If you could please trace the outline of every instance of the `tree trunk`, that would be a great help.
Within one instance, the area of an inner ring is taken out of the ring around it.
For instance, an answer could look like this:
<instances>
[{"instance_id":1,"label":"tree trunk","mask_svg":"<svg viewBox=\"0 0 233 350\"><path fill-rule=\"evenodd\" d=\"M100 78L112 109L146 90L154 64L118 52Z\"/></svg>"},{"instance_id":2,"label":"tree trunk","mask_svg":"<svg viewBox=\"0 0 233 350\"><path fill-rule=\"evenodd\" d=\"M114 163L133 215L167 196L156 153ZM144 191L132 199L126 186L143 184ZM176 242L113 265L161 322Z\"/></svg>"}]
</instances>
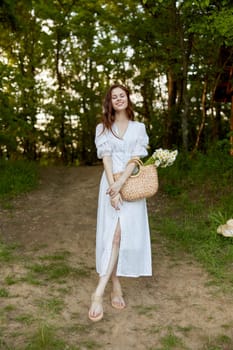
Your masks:
<instances>
[{"instance_id":1,"label":"tree trunk","mask_svg":"<svg viewBox=\"0 0 233 350\"><path fill-rule=\"evenodd\" d=\"M172 127L174 117L176 113L176 108L177 88L177 82L173 71L171 67L170 67L167 74L167 78L168 96L168 108L167 117L165 121L165 147L169 148L172 146L173 140L173 133L174 131Z\"/></svg>"},{"instance_id":2,"label":"tree trunk","mask_svg":"<svg viewBox=\"0 0 233 350\"><path fill-rule=\"evenodd\" d=\"M60 60L61 39L60 33L60 29L58 27L56 34L57 43L56 44L56 57L55 61L56 69L56 74L58 85L58 98L60 122L60 127L59 132L60 140L59 144L60 146L61 156L63 163L67 164L68 161L67 152L65 140L65 119L63 101L62 93L63 91L63 80L62 75L59 68Z\"/></svg>"},{"instance_id":3,"label":"tree trunk","mask_svg":"<svg viewBox=\"0 0 233 350\"><path fill-rule=\"evenodd\" d=\"M141 94L143 98L143 116L147 124L148 123L149 125L151 118L151 113L153 109L152 104L153 99L151 98L151 94L153 94L151 90L152 88L150 79L146 79L144 78L141 89Z\"/></svg>"},{"instance_id":4,"label":"tree trunk","mask_svg":"<svg viewBox=\"0 0 233 350\"><path fill-rule=\"evenodd\" d=\"M230 124L230 133L231 131L230 140L230 153L232 157L233 155L233 95L232 93L231 100L231 109Z\"/></svg>"},{"instance_id":5,"label":"tree trunk","mask_svg":"<svg viewBox=\"0 0 233 350\"><path fill-rule=\"evenodd\" d=\"M199 146L200 140L201 135L204 128L206 117L206 104L207 86L207 78L204 83L203 89L201 102L202 108L202 116L201 123L199 127L196 140L195 145L192 152L192 155L196 152Z\"/></svg>"},{"instance_id":6,"label":"tree trunk","mask_svg":"<svg viewBox=\"0 0 233 350\"><path fill-rule=\"evenodd\" d=\"M182 80L183 102L183 112L181 116L182 138L182 142L184 151L188 153L188 137L189 129L188 131L189 125L188 126L189 113L189 106L190 104L188 90L187 86L188 78L188 70L191 51L192 47L192 43L193 35L191 34L187 37L187 43L184 36L184 32L182 26L180 26L180 41L182 57L182 65L183 69L182 76Z\"/></svg>"}]
</instances>

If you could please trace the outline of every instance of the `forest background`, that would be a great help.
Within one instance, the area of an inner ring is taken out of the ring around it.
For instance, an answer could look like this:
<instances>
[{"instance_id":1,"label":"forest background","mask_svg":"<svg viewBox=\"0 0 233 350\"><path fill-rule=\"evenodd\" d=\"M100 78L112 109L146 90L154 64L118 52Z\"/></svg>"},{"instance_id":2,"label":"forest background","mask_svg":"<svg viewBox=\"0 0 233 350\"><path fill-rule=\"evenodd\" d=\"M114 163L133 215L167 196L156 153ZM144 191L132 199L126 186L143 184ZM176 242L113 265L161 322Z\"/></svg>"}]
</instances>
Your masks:
<instances>
[{"instance_id":1,"label":"forest background","mask_svg":"<svg viewBox=\"0 0 233 350\"><path fill-rule=\"evenodd\" d=\"M133 0L117 1L89 0L18 1L12 0L2 0L0 4L1 16L1 27L0 34L1 48L0 63L1 85L0 102L1 106L0 123L0 156L9 159L25 158L30 160L53 161L60 161L65 164L92 164L96 162L96 152L94 142L95 127L102 112L102 100L109 83L120 82L129 86L131 90L137 118L146 124L150 140L151 151L158 147L176 148L193 154L198 150L206 153L213 145L230 149L231 125L231 91L223 103L215 98L216 88L228 66L232 66L233 58L233 11L231 1L193 0L178 1L170 0Z\"/></svg>"},{"instance_id":2,"label":"forest background","mask_svg":"<svg viewBox=\"0 0 233 350\"><path fill-rule=\"evenodd\" d=\"M1 284L0 293L0 350L52 350L109 349L110 340L112 349L119 349L119 340L125 349L176 350L214 350L233 349L232 290L233 238L217 234L217 227L233 217L233 147L232 73L233 69L233 5L231 0L113 0L0 0L0 242ZM134 288L131 282L125 282L126 294L130 296L124 315L114 314L107 304L103 323L91 328L87 316L90 295L96 275L94 268L94 250L98 183L102 170L97 161L94 139L96 125L101 117L103 97L109 85L118 82L128 85L132 94L136 118L145 123L150 140L149 155L158 147L178 149L179 153L173 167L158 169L160 182L158 194L148 200L154 272L153 280L139 280Z\"/></svg>"}]
</instances>

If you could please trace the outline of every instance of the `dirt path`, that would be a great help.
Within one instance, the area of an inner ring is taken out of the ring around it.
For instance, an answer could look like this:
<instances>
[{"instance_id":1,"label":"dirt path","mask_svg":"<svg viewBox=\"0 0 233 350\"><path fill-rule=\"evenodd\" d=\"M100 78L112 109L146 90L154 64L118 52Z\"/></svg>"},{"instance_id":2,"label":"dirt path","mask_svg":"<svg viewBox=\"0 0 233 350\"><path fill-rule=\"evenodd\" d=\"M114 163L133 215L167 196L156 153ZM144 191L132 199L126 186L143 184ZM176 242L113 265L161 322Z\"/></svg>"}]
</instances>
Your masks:
<instances>
[{"instance_id":1,"label":"dirt path","mask_svg":"<svg viewBox=\"0 0 233 350\"><path fill-rule=\"evenodd\" d=\"M6 344L13 349L22 349L41 324L48 324L56 330L56 335L68 345L63 349L70 350L72 344L76 349L139 350L152 350L187 349L191 350L218 349L233 350L233 344L233 302L230 297L218 291L217 286L210 286L207 273L190 257L180 253L171 256L166 247L168 243L156 235L156 229L152 229L152 235L158 238L152 243L153 255L153 277L134 279L123 278L122 283L128 308L123 311L112 310L109 302L110 286L108 286L104 302L105 319L94 325L87 318L90 296L97 282L94 258L96 213L98 186L102 168L98 166L74 168L52 168L42 170L41 183L38 189L15 200L13 210L2 210L0 216L1 236L5 242L19 244L15 258L1 264L1 281L2 290L0 318L0 350L7 350ZM57 279L46 271L38 270L38 264L55 262L60 263L60 258L72 267L62 279ZM155 199L151 199L148 203L150 212L159 215L161 201L160 195ZM225 337L226 346L222 347L210 347L214 344Z\"/></svg>"}]
</instances>

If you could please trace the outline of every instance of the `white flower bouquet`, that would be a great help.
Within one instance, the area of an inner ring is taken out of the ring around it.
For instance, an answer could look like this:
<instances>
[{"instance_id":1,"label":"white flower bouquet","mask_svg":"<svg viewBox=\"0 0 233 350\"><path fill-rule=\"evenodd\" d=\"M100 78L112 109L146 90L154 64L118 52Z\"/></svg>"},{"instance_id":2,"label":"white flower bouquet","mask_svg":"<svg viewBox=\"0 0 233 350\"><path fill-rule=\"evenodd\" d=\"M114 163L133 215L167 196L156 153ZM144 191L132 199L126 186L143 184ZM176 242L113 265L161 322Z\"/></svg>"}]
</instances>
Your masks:
<instances>
[{"instance_id":1,"label":"white flower bouquet","mask_svg":"<svg viewBox=\"0 0 233 350\"><path fill-rule=\"evenodd\" d=\"M160 149L156 149L154 153L152 155L144 164L145 165L154 164L156 168L160 167L164 168L172 165L176 159L178 152L177 150L171 151L170 151L166 149L158 148Z\"/></svg>"}]
</instances>

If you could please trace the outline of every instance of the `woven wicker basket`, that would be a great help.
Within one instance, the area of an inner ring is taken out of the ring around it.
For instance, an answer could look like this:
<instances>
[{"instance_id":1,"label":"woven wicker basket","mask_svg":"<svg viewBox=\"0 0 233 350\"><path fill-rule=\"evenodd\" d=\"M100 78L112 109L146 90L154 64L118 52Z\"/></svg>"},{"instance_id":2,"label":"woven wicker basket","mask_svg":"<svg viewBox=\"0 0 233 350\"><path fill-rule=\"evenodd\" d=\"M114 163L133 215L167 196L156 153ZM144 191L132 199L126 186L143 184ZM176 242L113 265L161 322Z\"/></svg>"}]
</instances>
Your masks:
<instances>
[{"instance_id":1,"label":"woven wicker basket","mask_svg":"<svg viewBox=\"0 0 233 350\"><path fill-rule=\"evenodd\" d=\"M153 196L158 190L158 179L157 168L153 164L144 166L141 160L137 159L133 159L129 161L129 163L133 162L137 163L139 169L137 173L132 175L127 179L122 188L120 192L123 200L128 201L134 201ZM114 173L114 179L117 180L119 179L122 173Z\"/></svg>"}]
</instances>

